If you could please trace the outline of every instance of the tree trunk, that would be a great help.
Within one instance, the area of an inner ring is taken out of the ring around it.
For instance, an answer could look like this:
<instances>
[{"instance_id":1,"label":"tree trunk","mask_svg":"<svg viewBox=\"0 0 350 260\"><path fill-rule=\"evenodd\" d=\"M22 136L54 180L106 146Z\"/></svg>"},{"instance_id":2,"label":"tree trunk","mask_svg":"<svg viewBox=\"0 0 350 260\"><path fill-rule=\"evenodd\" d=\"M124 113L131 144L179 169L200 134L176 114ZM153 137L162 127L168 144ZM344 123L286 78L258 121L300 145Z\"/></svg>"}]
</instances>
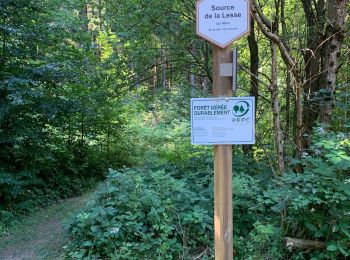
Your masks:
<instances>
[{"instance_id":1,"label":"tree trunk","mask_svg":"<svg viewBox=\"0 0 350 260\"><path fill-rule=\"evenodd\" d=\"M290 125L290 118L291 98L291 90L292 92L291 83L291 75L290 71L286 68L286 96L285 100L286 104L286 109L285 116L286 120L285 122L284 141L285 143L289 141ZM285 17L285 0L281 0L281 20L282 36L287 42L287 35L288 35Z\"/></svg>"},{"instance_id":2,"label":"tree trunk","mask_svg":"<svg viewBox=\"0 0 350 260\"><path fill-rule=\"evenodd\" d=\"M106 146L107 150L107 161L110 162L111 162L110 149L110 141L111 129L111 125L110 120L108 121L107 136L106 144L107 148Z\"/></svg>"},{"instance_id":3,"label":"tree trunk","mask_svg":"<svg viewBox=\"0 0 350 260\"><path fill-rule=\"evenodd\" d=\"M162 44L161 53L162 59L161 57L162 64L161 66L162 70L162 83L163 89L167 89L167 71L168 67L166 54L165 48Z\"/></svg>"},{"instance_id":4,"label":"tree trunk","mask_svg":"<svg viewBox=\"0 0 350 260\"><path fill-rule=\"evenodd\" d=\"M333 96L336 86L337 71L339 64L339 60L341 45L344 37L345 27L346 7L349 0L330 0L326 1L320 0L316 1L302 0L303 7L307 24L307 48L304 48L305 77L304 88L305 97L304 100L304 117L305 133L310 134L315 123L318 117L320 122L329 125L332 115ZM308 147L311 140L305 140L304 147Z\"/></svg>"},{"instance_id":5,"label":"tree trunk","mask_svg":"<svg viewBox=\"0 0 350 260\"><path fill-rule=\"evenodd\" d=\"M79 14L82 22L83 22L82 24L82 28L84 32L88 32L89 28L88 27L89 22L88 17L88 5L85 0L83 3L83 8L80 12Z\"/></svg>"},{"instance_id":6,"label":"tree trunk","mask_svg":"<svg viewBox=\"0 0 350 260\"><path fill-rule=\"evenodd\" d=\"M203 92L204 94L208 93L208 88L207 77L203 76L202 79L202 86Z\"/></svg>"},{"instance_id":7,"label":"tree trunk","mask_svg":"<svg viewBox=\"0 0 350 260\"><path fill-rule=\"evenodd\" d=\"M272 84L270 88L272 103L273 116L274 128L274 133L275 145L277 153L277 160L280 173L283 173L285 170L284 157L283 136L281 127L280 114L280 106L278 96L279 90L278 92L277 78L278 74L277 73L277 47L275 43L271 41L270 43L272 58L271 68L272 72L271 77L271 82Z\"/></svg>"},{"instance_id":8,"label":"tree trunk","mask_svg":"<svg viewBox=\"0 0 350 260\"><path fill-rule=\"evenodd\" d=\"M72 145L72 125L71 114L69 114L68 117L68 145L70 149Z\"/></svg>"},{"instance_id":9,"label":"tree trunk","mask_svg":"<svg viewBox=\"0 0 350 260\"><path fill-rule=\"evenodd\" d=\"M0 57L0 72L4 72L6 63L7 55L6 51L7 39L6 33L4 31L2 41L2 49L1 51L2 55ZM4 73L0 73L0 79L3 80L4 80ZM6 24L5 25L6 27Z\"/></svg>"},{"instance_id":10,"label":"tree trunk","mask_svg":"<svg viewBox=\"0 0 350 260\"><path fill-rule=\"evenodd\" d=\"M305 134L310 135L317 119L319 114L319 104L317 96L322 84L322 59L324 51L323 40L323 29L325 18L324 1L319 0L312 3L310 0L302 0L303 8L307 25L306 47L300 46L303 51L304 64L305 68L304 67L305 76L303 85L304 97L303 106L304 104L303 116L303 120L305 128ZM306 138L303 143L303 148L308 148L310 144L310 138Z\"/></svg>"},{"instance_id":11,"label":"tree trunk","mask_svg":"<svg viewBox=\"0 0 350 260\"><path fill-rule=\"evenodd\" d=\"M103 21L102 12L103 8L102 4L102 0L98 0L98 10L99 24L99 28L101 32L103 29Z\"/></svg>"},{"instance_id":12,"label":"tree trunk","mask_svg":"<svg viewBox=\"0 0 350 260\"><path fill-rule=\"evenodd\" d=\"M162 84L164 89L167 89L167 63L165 62L163 62L162 67Z\"/></svg>"},{"instance_id":13,"label":"tree trunk","mask_svg":"<svg viewBox=\"0 0 350 260\"><path fill-rule=\"evenodd\" d=\"M325 69L326 73L325 78L325 86L323 92L324 96L321 100L320 107L320 122L328 125L331 123L332 115L333 101L333 97L336 87L337 71L338 71L341 46L344 38L345 29L345 25L346 9L348 0L329 0L328 3L327 14L328 22L326 30L326 36L328 40L326 47L325 60Z\"/></svg>"},{"instance_id":14,"label":"tree trunk","mask_svg":"<svg viewBox=\"0 0 350 260\"><path fill-rule=\"evenodd\" d=\"M296 131L295 136L296 152L296 156L299 160L301 158L303 150L303 144L302 140L303 134L303 113L302 96L302 92L301 85L299 80L294 78L293 80L294 82L295 99L296 117Z\"/></svg>"},{"instance_id":15,"label":"tree trunk","mask_svg":"<svg viewBox=\"0 0 350 260\"><path fill-rule=\"evenodd\" d=\"M84 135L85 127L84 122L85 124L84 120L85 118L83 110L81 113L81 142L85 141L84 140Z\"/></svg>"},{"instance_id":16,"label":"tree trunk","mask_svg":"<svg viewBox=\"0 0 350 260\"><path fill-rule=\"evenodd\" d=\"M157 77L157 66L158 65L154 65L153 70L153 91L154 95L157 89L158 78ZM157 64L157 60L156 63Z\"/></svg>"},{"instance_id":17,"label":"tree trunk","mask_svg":"<svg viewBox=\"0 0 350 260\"><path fill-rule=\"evenodd\" d=\"M195 76L192 72L190 75L191 92L191 96L193 97L195 93Z\"/></svg>"},{"instance_id":18,"label":"tree trunk","mask_svg":"<svg viewBox=\"0 0 350 260\"><path fill-rule=\"evenodd\" d=\"M210 66L209 65L209 60L210 48L208 44L206 43L205 42L204 51L204 55L205 71L206 75L205 76L205 80L202 81L206 83L205 84L203 87L206 87L203 89L204 93L208 93L211 92L211 89L208 88L208 79L211 83L212 82Z\"/></svg>"},{"instance_id":19,"label":"tree trunk","mask_svg":"<svg viewBox=\"0 0 350 260\"><path fill-rule=\"evenodd\" d=\"M194 73L193 73L195 66L191 65L190 70L191 71L190 74L190 78L191 92L191 96L193 97L195 93L196 87L195 89L195 84L196 78ZM195 56L196 52L196 50L195 46L192 46L191 50L190 50L192 54L192 56Z\"/></svg>"},{"instance_id":20,"label":"tree trunk","mask_svg":"<svg viewBox=\"0 0 350 260\"><path fill-rule=\"evenodd\" d=\"M255 24L253 19L251 19L250 30L250 34L248 37L248 41L250 56L250 74L251 72L250 81L250 95L255 97L255 111L258 105L258 99L259 95L258 92L259 88L258 81L259 59L259 50L255 35L254 27ZM242 147L243 153L247 155L252 153L252 145L243 145ZM255 112L255 117L256 115L256 110Z\"/></svg>"}]
</instances>

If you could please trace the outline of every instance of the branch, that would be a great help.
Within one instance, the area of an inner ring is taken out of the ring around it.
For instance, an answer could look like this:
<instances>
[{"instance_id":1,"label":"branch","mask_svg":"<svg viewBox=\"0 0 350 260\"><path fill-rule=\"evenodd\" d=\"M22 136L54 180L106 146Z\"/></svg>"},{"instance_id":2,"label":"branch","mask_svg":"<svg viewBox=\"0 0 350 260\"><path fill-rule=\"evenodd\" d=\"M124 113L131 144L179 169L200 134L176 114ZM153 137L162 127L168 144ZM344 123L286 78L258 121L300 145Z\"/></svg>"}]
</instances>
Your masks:
<instances>
[{"instance_id":1,"label":"branch","mask_svg":"<svg viewBox=\"0 0 350 260\"><path fill-rule=\"evenodd\" d=\"M258 77L258 75L256 75L250 72L248 68L242 64L238 64L239 68L246 72L247 73L251 76L258 80L261 83L267 87L270 85L267 84ZM271 86L271 83L272 85L271 78L267 76L267 75L261 72L257 72L261 75L267 79Z\"/></svg>"},{"instance_id":2,"label":"branch","mask_svg":"<svg viewBox=\"0 0 350 260\"><path fill-rule=\"evenodd\" d=\"M296 63L295 61L290 54L289 49L289 48L283 40L277 35L272 32L269 26L272 23L268 21L263 21L267 19L262 13L260 8L256 1L257 0L252 0L252 14L258 25L260 29L265 36L276 44L277 44L282 55L282 57L286 64L291 68L292 72L295 72L292 74L298 75L297 70Z\"/></svg>"},{"instance_id":3,"label":"branch","mask_svg":"<svg viewBox=\"0 0 350 260\"><path fill-rule=\"evenodd\" d=\"M265 26L271 30L272 30L272 24L268 19L263 13L261 9L262 8L256 8L256 11L261 19L261 20ZM253 0L252 5L254 5L258 6L258 3L257 5L256 0ZM254 10L254 6L252 6L253 8Z\"/></svg>"}]
</instances>

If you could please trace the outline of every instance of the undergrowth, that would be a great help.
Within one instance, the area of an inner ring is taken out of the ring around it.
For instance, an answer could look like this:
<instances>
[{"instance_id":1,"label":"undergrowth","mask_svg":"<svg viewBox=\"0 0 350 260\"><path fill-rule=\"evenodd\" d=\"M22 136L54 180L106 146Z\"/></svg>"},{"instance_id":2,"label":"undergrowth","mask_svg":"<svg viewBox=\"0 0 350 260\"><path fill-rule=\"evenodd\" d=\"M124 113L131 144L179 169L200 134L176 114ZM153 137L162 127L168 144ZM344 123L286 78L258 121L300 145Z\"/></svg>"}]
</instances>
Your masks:
<instances>
[{"instance_id":1,"label":"undergrowth","mask_svg":"<svg viewBox=\"0 0 350 260\"><path fill-rule=\"evenodd\" d=\"M204 152L196 161L191 157L192 164L181 161L181 166L177 165L164 164L119 170L110 170L107 181L94 200L85 211L72 220L70 227L71 241L66 247L66 259L197 259L213 259L213 177L211 155ZM350 242L349 225L350 192L349 173L350 166L349 153L349 140L346 135L333 133L324 133L319 129L315 133L315 142L308 154L304 154L303 159L295 163L302 164L305 172L296 174L291 170L280 176L275 176L264 161L255 162L261 167L249 167L251 159L237 151L235 157L235 173L233 183L234 246L236 259L345 259L350 253L347 246ZM284 244L284 237L322 241L326 246L319 250L288 250Z\"/></svg>"}]
</instances>

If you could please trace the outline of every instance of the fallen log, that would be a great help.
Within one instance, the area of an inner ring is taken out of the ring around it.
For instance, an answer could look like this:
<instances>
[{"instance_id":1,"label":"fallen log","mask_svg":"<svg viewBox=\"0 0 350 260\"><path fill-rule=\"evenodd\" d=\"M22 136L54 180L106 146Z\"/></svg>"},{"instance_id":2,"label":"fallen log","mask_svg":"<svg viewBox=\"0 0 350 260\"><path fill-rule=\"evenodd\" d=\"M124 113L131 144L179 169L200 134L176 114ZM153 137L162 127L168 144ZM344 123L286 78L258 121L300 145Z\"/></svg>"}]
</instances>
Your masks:
<instances>
[{"instance_id":1,"label":"fallen log","mask_svg":"<svg viewBox=\"0 0 350 260\"><path fill-rule=\"evenodd\" d=\"M320 241L308 240L285 237L285 246L291 251L294 249L321 249L325 248L326 244L324 242Z\"/></svg>"}]
</instances>

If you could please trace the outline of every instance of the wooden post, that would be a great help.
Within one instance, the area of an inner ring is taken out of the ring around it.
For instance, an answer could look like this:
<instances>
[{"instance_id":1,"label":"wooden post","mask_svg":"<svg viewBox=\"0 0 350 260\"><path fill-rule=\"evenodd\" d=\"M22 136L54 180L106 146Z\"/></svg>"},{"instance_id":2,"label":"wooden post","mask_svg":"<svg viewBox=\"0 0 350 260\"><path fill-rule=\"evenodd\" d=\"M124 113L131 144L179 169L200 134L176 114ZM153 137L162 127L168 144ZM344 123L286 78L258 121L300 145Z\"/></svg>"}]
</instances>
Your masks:
<instances>
[{"instance_id":1,"label":"wooden post","mask_svg":"<svg viewBox=\"0 0 350 260\"><path fill-rule=\"evenodd\" d=\"M215 260L229 260L233 259L233 247L232 206L232 145L215 145L214 148L214 219L215 241ZM213 46L213 96L224 97L222 96L232 97L232 81L231 77L220 77L220 63L232 63L232 49L228 48L222 49L214 45Z\"/></svg>"}]
</instances>

